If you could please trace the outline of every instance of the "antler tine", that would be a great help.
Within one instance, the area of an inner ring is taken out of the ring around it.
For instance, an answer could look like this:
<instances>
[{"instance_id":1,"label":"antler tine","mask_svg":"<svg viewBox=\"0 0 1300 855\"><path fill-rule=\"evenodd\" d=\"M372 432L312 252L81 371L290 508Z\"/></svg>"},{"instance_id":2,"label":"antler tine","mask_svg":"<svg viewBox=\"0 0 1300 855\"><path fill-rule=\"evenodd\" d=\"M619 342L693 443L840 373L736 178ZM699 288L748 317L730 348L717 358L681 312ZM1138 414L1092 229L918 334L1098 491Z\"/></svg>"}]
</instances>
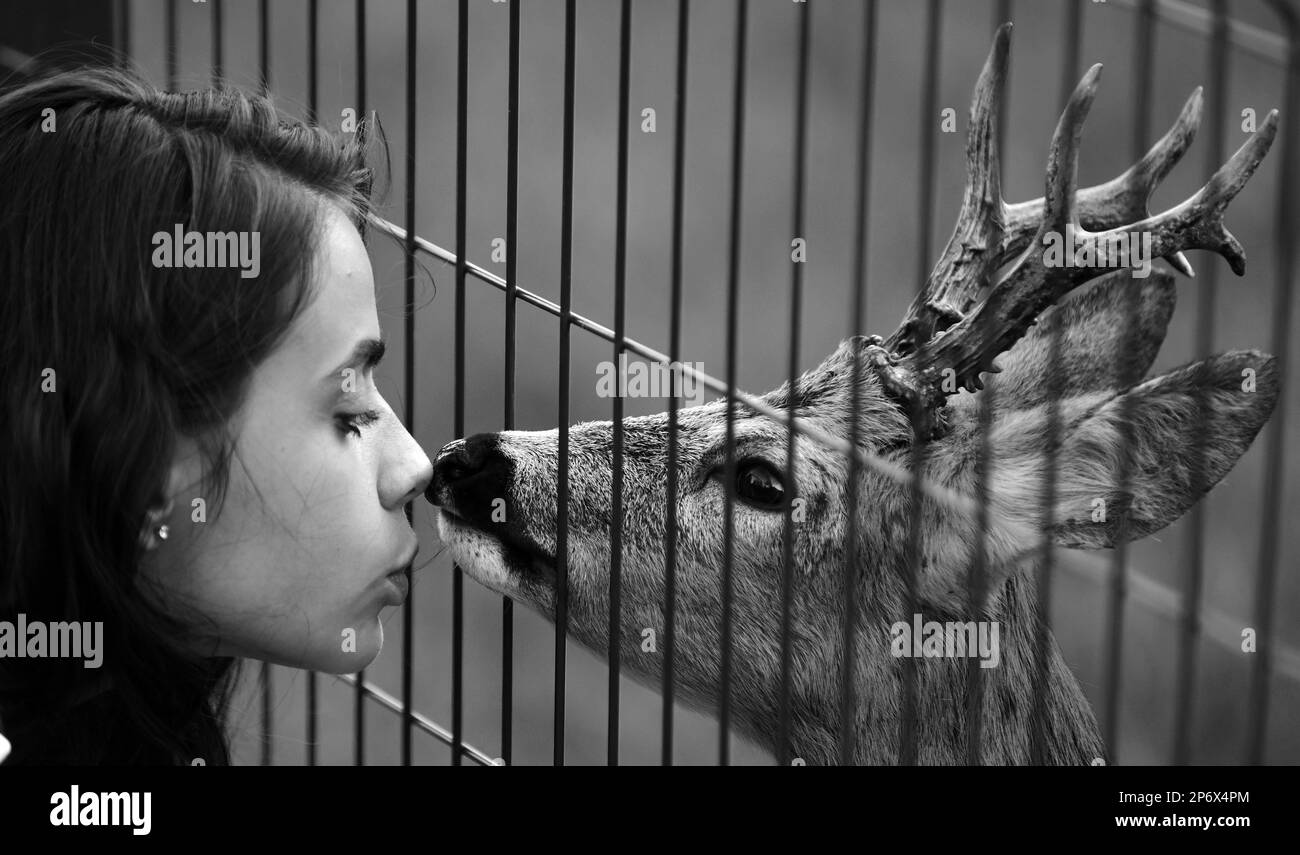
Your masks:
<instances>
[{"instance_id":1,"label":"antler tine","mask_svg":"<svg viewBox=\"0 0 1300 855\"><path fill-rule=\"evenodd\" d=\"M966 147L967 157L967 182L961 208L949 242L927 279L924 287L913 301L903 321L885 345L891 353L906 354L962 318L999 263L999 249L1003 242L1003 223L1005 207L1001 196L997 128L1006 74L1011 24L1006 22L997 31L992 48L976 84L972 101Z\"/></svg>"},{"instance_id":2,"label":"antler tine","mask_svg":"<svg viewBox=\"0 0 1300 855\"><path fill-rule=\"evenodd\" d=\"M1062 233L1067 225L1078 226L1078 219L1075 213L1074 197L1076 188L1078 151L1083 125L1095 96L1101 69L1101 64L1095 64L1085 74L1072 94L1058 122L1050 147L1046 176L1046 200L1040 225L1035 234L1035 242L1048 232Z\"/></svg>"},{"instance_id":3,"label":"antler tine","mask_svg":"<svg viewBox=\"0 0 1300 855\"><path fill-rule=\"evenodd\" d=\"M1148 209L1149 200L1156 187L1179 161L1191 144L1199 127L1203 108L1202 87L1197 87L1189 97L1172 127L1140 160L1119 176L1103 184L1076 190L1075 206L1080 222L1087 230L1102 231L1146 219L1151 215ZM1043 210L1044 198L1006 205L1006 224L1000 254L1002 262L1010 260L1024 250L1037 231ZM1180 251L1164 259L1180 272L1193 277L1195 272Z\"/></svg>"},{"instance_id":4,"label":"antler tine","mask_svg":"<svg viewBox=\"0 0 1300 855\"><path fill-rule=\"evenodd\" d=\"M1229 204L1246 184L1271 146L1276 134L1278 123L1278 111L1273 109L1258 129L1211 178L1197 193L1177 206L1130 228L1146 228L1153 232L1153 246L1181 243L1186 247L1212 250L1223 256L1238 276L1245 275L1245 252L1239 242L1227 229L1223 221L1223 214Z\"/></svg>"},{"instance_id":5,"label":"antler tine","mask_svg":"<svg viewBox=\"0 0 1300 855\"><path fill-rule=\"evenodd\" d=\"M979 373L998 370L991 363L1004 348L993 347L1015 330L1017 339L1040 311L1056 300L1065 269L1049 269L1044 265L1042 253L1030 252L1011 273L995 286L981 305L939 337L921 343L915 352L879 367L886 388L909 403L914 427L920 435L932 435L936 429L936 416L947 396L963 388L974 391L984 388ZM1051 231L1060 234L1079 227L1074 210L1078 150L1083 124L1094 99L1101 68L1099 63L1091 67L1074 90L1058 122L1050 148L1046 174L1046 191L1041 218L1033 240L1036 244Z\"/></svg>"},{"instance_id":6,"label":"antler tine","mask_svg":"<svg viewBox=\"0 0 1300 855\"><path fill-rule=\"evenodd\" d=\"M1071 106L1084 95L1083 111L1066 109L1054 140L1048 180L1047 208L1035 244L1052 229L1061 230L1068 224L1076 230L1076 240L1089 242L1095 259L1099 247L1116 246L1115 239L1149 232L1151 257L1167 256L1184 249L1212 249L1224 257L1237 275L1244 274L1244 251L1223 223L1223 211L1251 177L1272 144L1277 131L1278 111L1272 110L1256 132L1198 192L1175 207L1141 221L1102 232L1088 232L1080 228L1069 200L1073 189L1078 130L1091 95L1086 86L1097 65L1077 88ZM925 386L912 397L937 408L946 396L956 391L937 383L946 370L955 371L956 385L973 391L983 387L978 374L992 369L993 359L1016 343L1039 313L1078 286L1101 274L1099 267L1046 264L1047 252L1031 251L992 290L985 302L955 326L892 368L897 378L920 380ZM932 415L920 424L932 431L934 424Z\"/></svg>"}]
</instances>

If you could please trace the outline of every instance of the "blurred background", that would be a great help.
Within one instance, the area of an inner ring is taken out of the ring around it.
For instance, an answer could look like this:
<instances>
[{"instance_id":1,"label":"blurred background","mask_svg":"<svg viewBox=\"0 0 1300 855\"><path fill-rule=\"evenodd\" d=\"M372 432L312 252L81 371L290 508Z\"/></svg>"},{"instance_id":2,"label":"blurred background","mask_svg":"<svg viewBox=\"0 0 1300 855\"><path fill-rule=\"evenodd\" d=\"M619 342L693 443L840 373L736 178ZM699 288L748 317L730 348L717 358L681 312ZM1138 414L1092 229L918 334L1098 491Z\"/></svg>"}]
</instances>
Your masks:
<instances>
[{"instance_id":1,"label":"blurred background","mask_svg":"<svg viewBox=\"0 0 1300 855\"><path fill-rule=\"evenodd\" d=\"M1067 31L1081 29L1080 52L1069 85L1093 62L1105 63L1101 88L1083 135L1080 186L1107 181L1134 161L1137 2L878 2L874 45L863 45L863 0L751 0L748 13L737 368L741 388L760 393L783 383L788 361L798 16L811 13L804 284L799 364L806 371L851 333L889 334L942 248L954 221L964 182L964 138L971 91L1002 13L1015 24L1005 120L1003 187L1011 202L1041 195L1048 143L1061 106ZM218 62L228 85L260 88L259 3L254 0L136 0L104 4L2 0L0 74L37 75L56 61L50 46L74 47L85 61L102 45L120 48L159 86L206 87ZM682 359L724 378L731 135L737 11L735 2L696 0L690 7L685 165ZM1234 1L1226 88L1211 92L1211 40L1195 23L1209 18L1202 3L1156 2L1152 87L1143 150L1168 128L1194 87L1206 85L1207 108L1197 141L1151 202L1157 211L1190 196L1217 166L1205 160L1210 138L1218 133L1228 154L1247 139L1242 111L1282 108L1287 42L1277 3ZM626 291L627 336L662 351L669 345L677 2L634 0L632 9ZM577 7L572 310L614 327L620 3L579 0ZM520 6L517 284L558 303L560 299L564 2L532 0ZM1280 271L1278 224L1282 182L1282 152L1297 145L1283 136L1228 212L1228 224L1246 248L1249 270L1239 279L1209 252L1187 253L1201 278L1218 268L1212 341L1194 334L1200 285L1180 276L1179 304L1153 374L1233 347L1269 350L1278 294L1294 287L1295 271ZM455 268L421 255L413 306L406 306L402 245L378 232L370 237L382 326L396 354L415 347L414 434L431 456L453 438ZM469 0L467 252L470 260L504 277L505 263L492 261L493 239L506 237L509 4ZM416 24L415 231L455 253L458 5L454 0L419 0ZM317 13L318 122L339 131L346 107L357 109L356 0L277 0L267 5L269 92L289 114L308 116L309 9ZM1225 615L1229 631L1256 626L1270 427L1205 501L1203 607ZM1115 756L1123 764L1172 762L1180 624L1130 598L1123 611L1123 662ZM1300 763L1300 696L1294 651L1300 646L1296 435L1300 404L1292 356L1274 350L1284 363L1286 423L1272 608L1275 637L1290 653L1271 680L1264 759L1273 763ZM515 428L536 429L611 417L611 401L596 396L595 363L613 357L612 345L579 329L572 332L570 412L558 412L559 320L521 302L516 333ZM452 724L452 568L438 541L432 508L420 501L413 522L422 544L414 594L412 707L446 728ZM1254 656L1202 636L1199 642L1189 758L1196 764L1235 764L1247 758ZM378 111L392 151L391 190L376 212L404 226L407 6L399 0L368 0L365 109ZM464 741L498 757L502 739L502 599L467 580L464 589ZM307 673L269 667L270 729L264 744L262 666L251 662L232 717L237 763L306 763ZM513 764L552 762L554 626L521 606L513 614ZM1052 624L1063 653L1101 717L1104 710L1110 613L1105 577L1059 571L1054 578ZM505 312L502 292L470 277L466 285L466 433L502 429L505 409ZM608 671L599 656L568 645L565 762L606 762ZM1128 549L1130 588L1148 581L1182 592L1196 533L1190 515ZM662 697L625 677L620 683L620 763L659 763ZM353 763L355 689L341 678L320 674L316 763ZM863 61L874 62L869 213L864 235L854 219ZM720 730L712 717L680 708L675 715L674 762L715 764ZM364 717L366 763L401 763L400 716L369 700ZM401 698L403 614L396 608L385 616L387 643L364 678ZM378 371L380 389L399 414L406 406L400 356ZM448 745L416 729L411 762L446 765ZM732 763L771 764L767 751L733 736ZM922 203L926 136L934 154L931 206ZM868 322L851 329L851 295L865 288ZM853 252L865 235L869 252L865 281L853 279ZM662 411L666 400L628 398L626 415ZM927 72L934 70L934 114L925 113ZM656 132L642 132L642 109L656 110ZM941 112L953 108L957 130L943 133ZM406 342L403 318L414 311L416 338ZM1298 323L1294 312L1281 349L1290 348ZM168 15L178 38L169 68ZM222 56L214 57L212 32L219 20Z\"/></svg>"}]
</instances>

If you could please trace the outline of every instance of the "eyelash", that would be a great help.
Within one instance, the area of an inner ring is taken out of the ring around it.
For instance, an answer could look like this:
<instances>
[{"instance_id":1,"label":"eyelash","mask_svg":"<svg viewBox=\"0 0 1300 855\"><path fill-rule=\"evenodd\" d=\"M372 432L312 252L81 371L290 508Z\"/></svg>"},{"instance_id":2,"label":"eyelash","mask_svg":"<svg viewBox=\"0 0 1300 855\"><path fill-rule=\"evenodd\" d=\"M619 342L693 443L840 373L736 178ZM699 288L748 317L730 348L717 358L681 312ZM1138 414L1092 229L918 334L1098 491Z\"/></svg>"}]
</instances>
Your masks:
<instances>
[{"instance_id":1,"label":"eyelash","mask_svg":"<svg viewBox=\"0 0 1300 855\"><path fill-rule=\"evenodd\" d=\"M359 413L338 414L336 418L344 435L353 435L360 437L361 433L360 428L372 425L381 418L381 412L374 410L366 410Z\"/></svg>"}]
</instances>

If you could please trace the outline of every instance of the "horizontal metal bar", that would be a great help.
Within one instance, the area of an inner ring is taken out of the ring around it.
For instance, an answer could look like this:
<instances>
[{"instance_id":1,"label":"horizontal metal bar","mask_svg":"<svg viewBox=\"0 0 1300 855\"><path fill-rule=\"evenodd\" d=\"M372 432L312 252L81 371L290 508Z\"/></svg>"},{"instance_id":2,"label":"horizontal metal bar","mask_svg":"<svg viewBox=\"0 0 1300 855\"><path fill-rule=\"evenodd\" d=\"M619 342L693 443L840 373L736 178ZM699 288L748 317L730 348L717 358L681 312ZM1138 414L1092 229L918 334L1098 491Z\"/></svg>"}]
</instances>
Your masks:
<instances>
[{"instance_id":1,"label":"horizontal metal bar","mask_svg":"<svg viewBox=\"0 0 1300 855\"><path fill-rule=\"evenodd\" d=\"M430 718L412 709L411 720L414 725L448 745L453 746L452 732L438 724ZM394 712L402 716L404 710L402 701L368 681L360 681L360 690ZM467 743L462 741L461 745L462 753L482 765L490 766L499 765L494 759L484 752ZM359 685L355 675L337 675L340 679L355 687Z\"/></svg>"},{"instance_id":2,"label":"horizontal metal bar","mask_svg":"<svg viewBox=\"0 0 1300 855\"><path fill-rule=\"evenodd\" d=\"M561 306L524 288L517 288L517 300L542 309L557 317L561 316ZM474 263L467 260L466 265L467 273L503 292L507 291L506 280ZM574 325L587 330L613 343L615 335L613 330L583 316L572 312L570 316ZM456 254L416 235L415 242L416 247L450 265L457 265ZM405 242L406 233L403 228L371 213L367 219L382 230ZM668 357L626 338L627 346L646 358L658 361L668 362ZM725 394L725 386L722 382L693 371L691 372L720 394Z\"/></svg>"},{"instance_id":3,"label":"horizontal metal bar","mask_svg":"<svg viewBox=\"0 0 1300 855\"><path fill-rule=\"evenodd\" d=\"M771 406L755 396L736 389L733 397L744 405L842 455L855 455L863 465L910 487L914 478L908 469L860 448L852 449L847 440L828 434L810 423ZM1178 621L1184 616L1180 594L1165 584L1131 573L1128 578L1129 598L1147 607L1150 612ZM1111 562L1094 553L1061 548L1056 558L1057 565L1084 579L1106 585L1115 571ZM1247 623L1206 605L1198 612L1207 636L1226 649L1240 650L1240 630ZM987 510L989 535L1011 538L1016 542L1035 544L1003 563L1014 563L1029 558L1044 548L1039 534L1017 522L1001 517L991 508ZM976 520L979 508L975 500L939 484L921 478L921 492L944 507ZM1283 644L1274 651L1277 672L1300 684L1300 650ZM559 305L521 287L516 287L517 300L537 307L557 317L562 317ZM414 241L416 248L452 266L458 262L455 254L417 235ZM571 312L572 323L608 341L615 341L615 332L601 324ZM727 394L725 383L683 362L682 370L722 396ZM632 339L624 337L625 348L655 362L670 363L668 356ZM467 260L465 269L476 278L505 292L504 279ZM371 213L368 218L376 227L405 241L406 230Z\"/></svg>"},{"instance_id":4,"label":"horizontal metal bar","mask_svg":"<svg viewBox=\"0 0 1300 855\"><path fill-rule=\"evenodd\" d=\"M1287 41L1282 35L1228 18L1228 40L1246 52L1281 65L1285 64L1287 57ZM1209 37L1213 32L1213 16L1211 11L1181 0L1157 0L1155 7L1156 16L1163 21L1189 32ZM1133 10L1138 8L1139 0L1113 0L1108 5L1118 6Z\"/></svg>"}]
</instances>

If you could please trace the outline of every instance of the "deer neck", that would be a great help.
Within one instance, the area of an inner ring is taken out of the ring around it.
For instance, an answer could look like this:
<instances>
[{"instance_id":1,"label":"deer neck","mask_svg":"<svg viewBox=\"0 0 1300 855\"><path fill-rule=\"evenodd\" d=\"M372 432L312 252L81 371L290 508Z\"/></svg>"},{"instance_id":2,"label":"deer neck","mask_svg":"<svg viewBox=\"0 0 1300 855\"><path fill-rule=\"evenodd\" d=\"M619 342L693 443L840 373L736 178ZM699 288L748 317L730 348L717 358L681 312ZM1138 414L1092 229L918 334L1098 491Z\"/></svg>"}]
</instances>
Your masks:
<instances>
[{"instance_id":1,"label":"deer neck","mask_svg":"<svg viewBox=\"0 0 1300 855\"><path fill-rule=\"evenodd\" d=\"M1092 708L1059 652L1053 636L1047 634L1046 659L1041 664L1037 656L1039 619L1035 585L1028 574L1011 577L991 604L989 619L999 622L999 661L995 668L973 668L970 658L912 658L916 688L913 724L915 751L911 762L928 765L986 764L1087 765L1106 755ZM900 700L906 684L906 661L889 653L889 627L881 620L863 627L859 634L854 764L894 764L908 760L900 754L902 711ZM791 757L810 765L839 764L840 652L827 649L820 661L832 663L837 673L801 682L792 699ZM968 741L975 724L968 710L970 670L976 671L982 710L978 727L979 756L977 761L969 754ZM753 735L766 734L765 743L775 751L776 721L750 721L741 726ZM958 616L925 612L925 620L962 620ZM1035 703L1043 726L1041 740L1035 740Z\"/></svg>"}]
</instances>

